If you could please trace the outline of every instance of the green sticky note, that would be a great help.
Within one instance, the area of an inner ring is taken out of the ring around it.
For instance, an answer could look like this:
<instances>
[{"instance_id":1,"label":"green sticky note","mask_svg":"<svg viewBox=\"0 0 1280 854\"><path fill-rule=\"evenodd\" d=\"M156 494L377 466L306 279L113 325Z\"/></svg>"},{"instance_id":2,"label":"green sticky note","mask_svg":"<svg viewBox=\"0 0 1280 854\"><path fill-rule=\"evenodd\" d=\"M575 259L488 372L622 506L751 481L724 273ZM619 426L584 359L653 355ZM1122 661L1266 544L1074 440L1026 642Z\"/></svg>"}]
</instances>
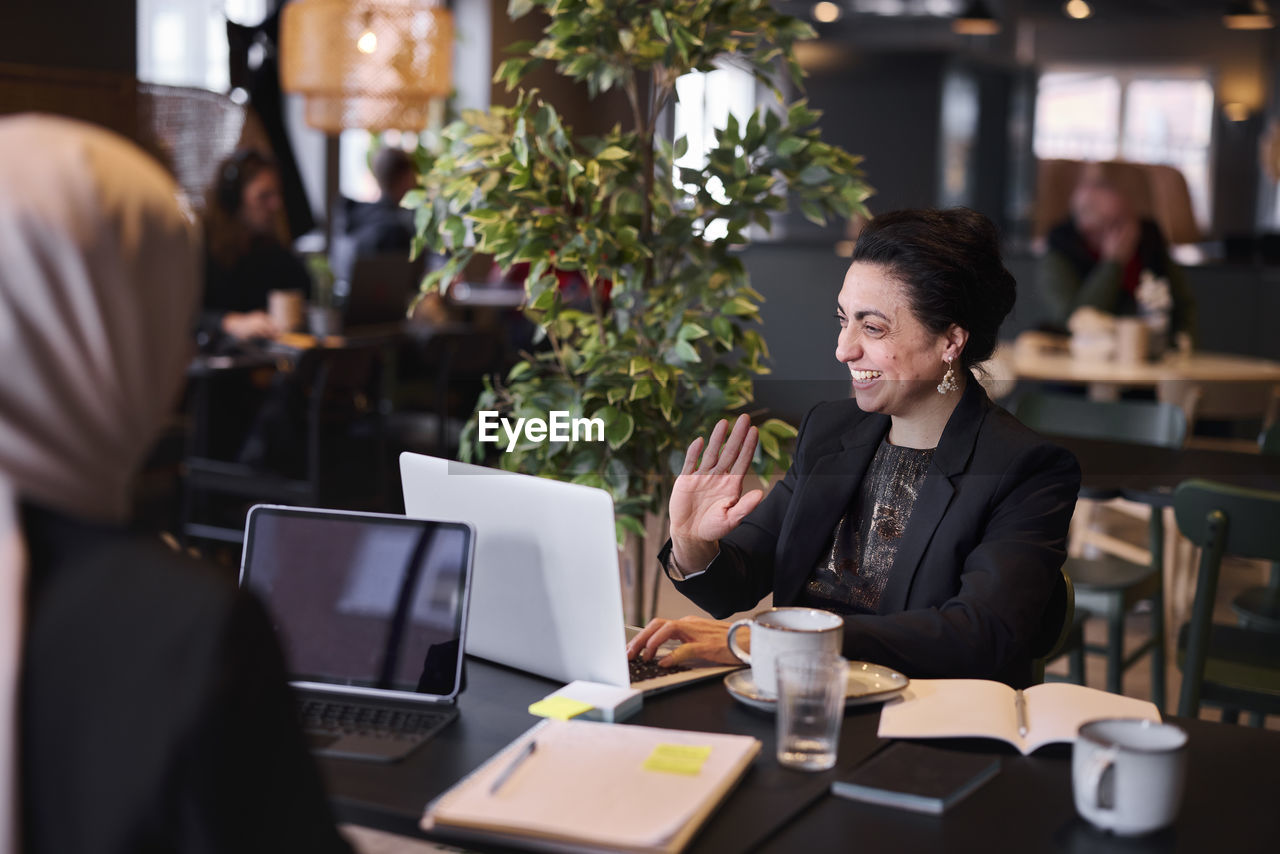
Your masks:
<instances>
[{"instance_id":1,"label":"green sticky note","mask_svg":"<svg viewBox=\"0 0 1280 854\"><path fill-rule=\"evenodd\" d=\"M708 746L694 746L670 744L658 744L642 766L647 770L692 776L700 773L702 766L710 755L712 748Z\"/></svg>"},{"instance_id":2,"label":"green sticky note","mask_svg":"<svg viewBox=\"0 0 1280 854\"><path fill-rule=\"evenodd\" d=\"M595 708L591 704L562 696L550 696L529 706L528 711L533 715L561 720L567 720Z\"/></svg>"}]
</instances>

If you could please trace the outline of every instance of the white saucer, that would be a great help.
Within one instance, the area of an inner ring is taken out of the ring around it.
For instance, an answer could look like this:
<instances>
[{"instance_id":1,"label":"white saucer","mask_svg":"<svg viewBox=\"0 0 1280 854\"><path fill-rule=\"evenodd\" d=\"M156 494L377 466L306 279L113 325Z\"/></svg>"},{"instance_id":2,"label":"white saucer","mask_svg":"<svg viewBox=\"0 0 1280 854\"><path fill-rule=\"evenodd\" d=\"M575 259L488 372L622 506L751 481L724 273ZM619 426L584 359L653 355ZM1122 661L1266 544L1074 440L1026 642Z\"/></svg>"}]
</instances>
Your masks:
<instances>
[{"instance_id":1,"label":"white saucer","mask_svg":"<svg viewBox=\"0 0 1280 854\"><path fill-rule=\"evenodd\" d=\"M882 702L895 696L907 687L909 679L899 672L880 665L858 661L848 661L845 707ZM750 667L725 675L724 684L733 698L758 710L773 712L776 706L776 697L764 695L757 688Z\"/></svg>"}]
</instances>

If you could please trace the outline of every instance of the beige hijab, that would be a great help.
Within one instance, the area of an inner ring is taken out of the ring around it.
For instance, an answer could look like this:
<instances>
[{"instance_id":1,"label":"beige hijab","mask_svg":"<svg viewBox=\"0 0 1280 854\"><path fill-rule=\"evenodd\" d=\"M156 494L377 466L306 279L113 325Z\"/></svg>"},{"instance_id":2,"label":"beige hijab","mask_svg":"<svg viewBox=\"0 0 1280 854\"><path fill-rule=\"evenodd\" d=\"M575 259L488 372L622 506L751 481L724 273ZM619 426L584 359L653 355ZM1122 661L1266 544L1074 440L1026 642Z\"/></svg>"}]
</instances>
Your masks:
<instances>
[{"instance_id":1,"label":"beige hijab","mask_svg":"<svg viewBox=\"0 0 1280 854\"><path fill-rule=\"evenodd\" d=\"M130 483L172 406L188 357L198 289L199 234L179 202L179 189L157 163L127 141L107 131L67 119L28 115L0 119L0 851L19 851L16 818L16 691L20 658L25 553L14 505L24 499L86 520L123 521L128 513Z\"/></svg>"}]
</instances>

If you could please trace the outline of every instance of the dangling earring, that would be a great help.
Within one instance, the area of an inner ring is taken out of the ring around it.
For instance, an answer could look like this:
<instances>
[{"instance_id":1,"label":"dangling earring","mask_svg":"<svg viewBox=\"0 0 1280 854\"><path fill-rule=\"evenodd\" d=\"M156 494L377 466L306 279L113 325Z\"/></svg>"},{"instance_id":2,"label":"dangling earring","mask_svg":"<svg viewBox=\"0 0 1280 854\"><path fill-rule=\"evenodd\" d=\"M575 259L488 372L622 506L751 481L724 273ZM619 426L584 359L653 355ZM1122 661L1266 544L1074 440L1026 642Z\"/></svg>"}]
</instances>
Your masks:
<instances>
[{"instance_id":1,"label":"dangling earring","mask_svg":"<svg viewBox=\"0 0 1280 854\"><path fill-rule=\"evenodd\" d=\"M939 394L945 394L957 390L959 387L955 379L955 374L951 359L944 359L947 369L940 383L936 388Z\"/></svg>"}]
</instances>

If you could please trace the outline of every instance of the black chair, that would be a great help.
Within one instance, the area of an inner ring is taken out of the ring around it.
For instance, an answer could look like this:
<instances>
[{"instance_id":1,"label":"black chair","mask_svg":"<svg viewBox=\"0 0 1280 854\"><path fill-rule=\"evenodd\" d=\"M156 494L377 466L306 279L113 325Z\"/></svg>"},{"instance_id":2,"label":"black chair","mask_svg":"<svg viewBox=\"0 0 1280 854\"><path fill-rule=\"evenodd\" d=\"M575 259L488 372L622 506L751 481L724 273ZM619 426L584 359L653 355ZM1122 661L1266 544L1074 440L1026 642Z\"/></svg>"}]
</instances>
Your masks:
<instances>
[{"instance_id":1,"label":"black chair","mask_svg":"<svg viewBox=\"0 0 1280 854\"><path fill-rule=\"evenodd\" d=\"M1263 431L1259 438L1259 444L1261 452L1265 454L1280 455L1280 421L1278 421Z\"/></svg>"},{"instance_id":2,"label":"black chair","mask_svg":"<svg viewBox=\"0 0 1280 854\"><path fill-rule=\"evenodd\" d=\"M1035 683L1045 682L1045 665L1065 651L1072 636L1073 628L1076 624L1074 587L1071 579L1064 568L1055 587L1041 623L1040 631L1032 641L1033 669L1033 679Z\"/></svg>"},{"instance_id":3,"label":"black chair","mask_svg":"<svg viewBox=\"0 0 1280 854\"><path fill-rule=\"evenodd\" d=\"M1109 692L1122 693L1122 673L1149 652L1151 656L1153 702L1163 710L1165 698L1165 640L1163 594L1164 528L1161 511L1152 510L1148 522L1150 563L1142 564L1106 552L1097 558L1069 557L1064 568L1073 583L1078 617L1065 648L1106 655L1107 661L1106 686ZM1186 420L1182 410L1170 404L1144 401L1103 402L1062 395L1027 394L1018 401L1015 415L1030 427L1044 433L1180 448L1186 436ZM1126 657L1124 650L1124 623L1126 615L1143 600L1151 603L1152 636ZM1108 633L1105 645L1083 645L1083 617L1098 616L1108 621ZM1071 678L1083 681L1083 658L1077 652L1071 667Z\"/></svg>"},{"instance_id":4,"label":"black chair","mask_svg":"<svg viewBox=\"0 0 1280 854\"><path fill-rule=\"evenodd\" d=\"M1254 724L1261 724L1261 714L1280 714L1280 633L1212 623L1221 563L1225 554L1280 562L1280 493L1233 487L1192 479L1178 486L1173 504L1180 532L1202 549L1196 592L1190 620L1179 633L1178 645L1183 681L1178 713L1182 716L1196 717L1203 702L1222 706L1225 721L1234 721L1240 709L1255 713Z\"/></svg>"},{"instance_id":5,"label":"black chair","mask_svg":"<svg viewBox=\"0 0 1280 854\"><path fill-rule=\"evenodd\" d=\"M1272 562L1267 584L1248 588L1236 596L1232 602L1232 608L1236 613L1241 626L1280 633L1280 562ZM1262 453L1280 456L1280 422L1276 422L1260 435L1259 443Z\"/></svg>"},{"instance_id":6,"label":"black chair","mask_svg":"<svg viewBox=\"0 0 1280 854\"><path fill-rule=\"evenodd\" d=\"M486 377L502 372L505 366L502 342L496 333L459 324L426 329L410 337L400 349L394 406L388 421L388 440L395 449L428 453L447 458L455 458L463 423L471 414Z\"/></svg>"},{"instance_id":7,"label":"black chair","mask_svg":"<svg viewBox=\"0 0 1280 854\"><path fill-rule=\"evenodd\" d=\"M241 544L243 537L243 510L253 503L273 503L353 509L381 509L385 491L385 440L381 402L384 343L363 343L317 347L302 352L295 363L283 366L267 405L274 408L277 421L268 428L272 434L298 443L293 464L283 470L262 464L207 457L198 421L208 413L193 412L193 442L183 463L184 485L180 532L184 541L199 539ZM209 515L217 498L234 501L234 509L220 517ZM199 404L207 410L217 402L205 401Z\"/></svg>"}]
</instances>

